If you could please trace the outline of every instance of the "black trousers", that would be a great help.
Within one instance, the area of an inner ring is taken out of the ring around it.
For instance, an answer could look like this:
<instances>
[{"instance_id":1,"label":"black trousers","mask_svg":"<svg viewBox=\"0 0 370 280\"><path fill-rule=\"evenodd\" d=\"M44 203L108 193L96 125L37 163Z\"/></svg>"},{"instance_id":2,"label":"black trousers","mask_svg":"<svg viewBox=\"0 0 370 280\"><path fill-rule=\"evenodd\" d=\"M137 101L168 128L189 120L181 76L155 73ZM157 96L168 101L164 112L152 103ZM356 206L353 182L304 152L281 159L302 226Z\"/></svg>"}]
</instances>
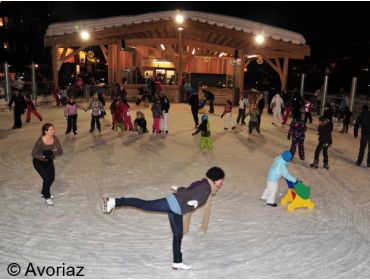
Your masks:
<instances>
[{"instance_id":1,"label":"black trousers","mask_svg":"<svg viewBox=\"0 0 370 280\"><path fill-rule=\"evenodd\" d=\"M95 122L96 124L96 125L99 131L101 131L100 118L99 116L92 116L91 121L91 129L90 129L92 132L95 128Z\"/></svg>"},{"instance_id":2,"label":"black trousers","mask_svg":"<svg viewBox=\"0 0 370 280\"><path fill-rule=\"evenodd\" d=\"M307 123L307 119L309 119L309 123L312 123L312 117L311 112L305 112L305 118L304 122Z\"/></svg>"},{"instance_id":3,"label":"black trousers","mask_svg":"<svg viewBox=\"0 0 370 280\"><path fill-rule=\"evenodd\" d=\"M173 235L173 263L181 263L182 261L181 244L183 236L183 216L175 213L171 210L166 199L165 198L154 200L149 201L136 198L126 198L122 197L116 199L116 207L123 206L129 206L141 209L147 211L163 212L168 214L169 219Z\"/></svg>"},{"instance_id":4,"label":"black trousers","mask_svg":"<svg viewBox=\"0 0 370 280\"><path fill-rule=\"evenodd\" d=\"M70 133L72 129L74 133L75 132L77 131L77 114L75 115L69 115L67 119L67 128L66 133Z\"/></svg>"},{"instance_id":5,"label":"black trousers","mask_svg":"<svg viewBox=\"0 0 370 280\"><path fill-rule=\"evenodd\" d=\"M256 128L257 132L260 133L260 129L259 122L249 121L249 134L251 134L253 130L253 128Z\"/></svg>"},{"instance_id":6,"label":"black trousers","mask_svg":"<svg viewBox=\"0 0 370 280\"><path fill-rule=\"evenodd\" d=\"M320 142L319 142L315 151L315 154L314 159L315 163L319 163L319 156L321 152L322 149L323 153L324 161L323 159L324 164L328 164L328 150L330 145L326 143Z\"/></svg>"},{"instance_id":7,"label":"black trousers","mask_svg":"<svg viewBox=\"0 0 370 280\"><path fill-rule=\"evenodd\" d=\"M209 113L214 113L214 102L215 101L211 100L209 102Z\"/></svg>"},{"instance_id":8,"label":"black trousers","mask_svg":"<svg viewBox=\"0 0 370 280\"><path fill-rule=\"evenodd\" d=\"M44 197L46 199L50 198L50 189L53 182L55 178L55 170L54 165L52 160L48 161L43 161L33 158L33 163L34 167L39 174L43 180L43 185L41 193Z\"/></svg>"},{"instance_id":9,"label":"black trousers","mask_svg":"<svg viewBox=\"0 0 370 280\"><path fill-rule=\"evenodd\" d=\"M20 128L22 127L22 123L21 116L22 114L19 113L14 110L14 126L12 126L16 128Z\"/></svg>"},{"instance_id":10,"label":"black trousers","mask_svg":"<svg viewBox=\"0 0 370 280\"><path fill-rule=\"evenodd\" d=\"M367 164L368 166L370 163L370 134L368 135L361 135L360 146L360 148L357 162L361 164L363 160L366 147L367 145L368 147Z\"/></svg>"},{"instance_id":11,"label":"black trousers","mask_svg":"<svg viewBox=\"0 0 370 280\"><path fill-rule=\"evenodd\" d=\"M199 110L196 110L192 109L192 111L191 109L195 125L197 126L199 125L199 121L198 114Z\"/></svg>"},{"instance_id":12,"label":"black trousers","mask_svg":"<svg viewBox=\"0 0 370 280\"><path fill-rule=\"evenodd\" d=\"M245 113L245 109L243 109L239 108L238 110L237 123L238 125L241 120L241 123L245 123L245 117L246 117Z\"/></svg>"}]
</instances>

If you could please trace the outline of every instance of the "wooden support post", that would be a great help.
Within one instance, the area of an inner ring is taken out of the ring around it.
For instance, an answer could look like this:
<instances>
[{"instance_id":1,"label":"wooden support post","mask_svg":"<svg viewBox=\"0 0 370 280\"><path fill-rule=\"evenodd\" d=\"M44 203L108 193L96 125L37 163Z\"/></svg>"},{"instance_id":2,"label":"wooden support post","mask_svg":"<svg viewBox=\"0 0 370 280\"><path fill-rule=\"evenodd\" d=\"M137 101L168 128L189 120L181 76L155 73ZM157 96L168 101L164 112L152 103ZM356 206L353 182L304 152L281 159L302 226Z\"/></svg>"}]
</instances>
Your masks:
<instances>
[{"instance_id":1,"label":"wooden support post","mask_svg":"<svg viewBox=\"0 0 370 280\"><path fill-rule=\"evenodd\" d=\"M108 62L108 58L107 49L104 45L100 45L100 48L106 61L107 62Z\"/></svg>"},{"instance_id":2,"label":"wooden support post","mask_svg":"<svg viewBox=\"0 0 370 280\"><path fill-rule=\"evenodd\" d=\"M182 34L182 30L179 30L179 35L178 50L178 81L177 81L179 86L183 85L182 84L183 66L183 45Z\"/></svg>"},{"instance_id":3,"label":"wooden support post","mask_svg":"<svg viewBox=\"0 0 370 280\"><path fill-rule=\"evenodd\" d=\"M57 46L55 45L54 44L51 48L52 67L53 75L53 82L56 90L57 89L59 88L58 73L58 63L57 50Z\"/></svg>"},{"instance_id":4,"label":"wooden support post","mask_svg":"<svg viewBox=\"0 0 370 280\"><path fill-rule=\"evenodd\" d=\"M239 52L240 57L241 61L240 66L239 83L240 93L241 95L244 89L244 76L245 60L244 54L243 52Z\"/></svg>"},{"instance_id":5,"label":"wooden support post","mask_svg":"<svg viewBox=\"0 0 370 280\"><path fill-rule=\"evenodd\" d=\"M107 54L108 52L108 82L109 84L113 84L115 80L114 77L114 65L113 48L113 44L109 44L108 47Z\"/></svg>"},{"instance_id":6,"label":"wooden support post","mask_svg":"<svg viewBox=\"0 0 370 280\"><path fill-rule=\"evenodd\" d=\"M115 82L119 83L121 79L120 76L120 51L121 53L120 46L120 39L115 45L115 61L116 59L115 68Z\"/></svg>"},{"instance_id":7,"label":"wooden support post","mask_svg":"<svg viewBox=\"0 0 370 280\"><path fill-rule=\"evenodd\" d=\"M282 86L282 90L286 89L287 85L288 71L289 63L289 59L285 53L284 60L283 69L283 73L282 77L283 75Z\"/></svg>"}]
</instances>

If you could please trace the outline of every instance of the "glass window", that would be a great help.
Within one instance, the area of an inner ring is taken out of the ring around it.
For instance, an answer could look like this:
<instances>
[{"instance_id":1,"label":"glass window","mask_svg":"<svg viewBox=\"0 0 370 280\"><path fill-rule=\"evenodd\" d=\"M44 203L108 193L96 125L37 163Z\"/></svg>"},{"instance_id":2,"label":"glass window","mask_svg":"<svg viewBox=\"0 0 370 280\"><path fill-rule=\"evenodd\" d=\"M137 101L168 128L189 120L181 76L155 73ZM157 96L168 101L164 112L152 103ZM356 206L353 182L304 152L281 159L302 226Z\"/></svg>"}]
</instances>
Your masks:
<instances>
[{"instance_id":1,"label":"glass window","mask_svg":"<svg viewBox=\"0 0 370 280\"><path fill-rule=\"evenodd\" d=\"M3 28L4 24L4 21L2 17L0 17L0 28Z\"/></svg>"}]
</instances>

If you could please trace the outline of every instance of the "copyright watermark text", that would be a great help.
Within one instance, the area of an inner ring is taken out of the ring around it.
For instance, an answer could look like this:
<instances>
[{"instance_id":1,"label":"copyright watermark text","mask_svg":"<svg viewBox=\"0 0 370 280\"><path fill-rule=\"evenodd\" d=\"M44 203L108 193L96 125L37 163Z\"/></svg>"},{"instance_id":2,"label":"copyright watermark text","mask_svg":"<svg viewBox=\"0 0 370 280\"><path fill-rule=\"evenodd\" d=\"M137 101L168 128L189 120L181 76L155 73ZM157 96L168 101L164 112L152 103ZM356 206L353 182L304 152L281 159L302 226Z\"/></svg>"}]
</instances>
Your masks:
<instances>
[{"instance_id":1,"label":"copyright watermark text","mask_svg":"<svg viewBox=\"0 0 370 280\"><path fill-rule=\"evenodd\" d=\"M70 266L65 264L54 266L39 266L30 262L26 266L22 267L17 263L12 263L7 266L7 271L10 276L16 276L20 275L24 277L30 276L31 277L52 277L56 276L67 277L81 277L85 276L84 273L84 266Z\"/></svg>"}]
</instances>

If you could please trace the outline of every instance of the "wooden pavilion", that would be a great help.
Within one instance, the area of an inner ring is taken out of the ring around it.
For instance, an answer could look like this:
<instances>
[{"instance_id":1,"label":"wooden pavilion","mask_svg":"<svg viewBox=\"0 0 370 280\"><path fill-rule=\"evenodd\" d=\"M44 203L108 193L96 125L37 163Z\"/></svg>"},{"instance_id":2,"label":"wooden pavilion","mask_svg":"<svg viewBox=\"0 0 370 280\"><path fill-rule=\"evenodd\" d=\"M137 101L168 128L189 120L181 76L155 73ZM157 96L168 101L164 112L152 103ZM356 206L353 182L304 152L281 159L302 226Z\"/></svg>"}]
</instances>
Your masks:
<instances>
[{"instance_id":1,"label":"wooden pavilion","mask_svg":"<svg viewBox=\"0 0 370 280\"><path fill-rule=\"evenodd\" d=\"M162 73L177 77L177 86L182 82L183 73L204 73L234 75L237 89L243 90L244 78L244 72L250 62L256 59L269 64L279 75L282 89L286 87L289 59L303 59L311 54L303 35L291 31L244 19L221 15L194 11L182 11L183 22L179 23L175 20L179 13L178 11L165 11L133 16L126 16L58 23L52 24L48 27L44 40L45 46L51 48L54 84L58 84L58 72L62 64L74 57L90 46L100 46L108 66L108 80L109 84L121 81L123 69L137 67L148 76L155 76L157 70L162 69L169 70ZM81 31L89 32L89 38L81 39ZM264 41L258 44L256 39L257 34L263 37Z\"/></svg>"}]
</instances>

